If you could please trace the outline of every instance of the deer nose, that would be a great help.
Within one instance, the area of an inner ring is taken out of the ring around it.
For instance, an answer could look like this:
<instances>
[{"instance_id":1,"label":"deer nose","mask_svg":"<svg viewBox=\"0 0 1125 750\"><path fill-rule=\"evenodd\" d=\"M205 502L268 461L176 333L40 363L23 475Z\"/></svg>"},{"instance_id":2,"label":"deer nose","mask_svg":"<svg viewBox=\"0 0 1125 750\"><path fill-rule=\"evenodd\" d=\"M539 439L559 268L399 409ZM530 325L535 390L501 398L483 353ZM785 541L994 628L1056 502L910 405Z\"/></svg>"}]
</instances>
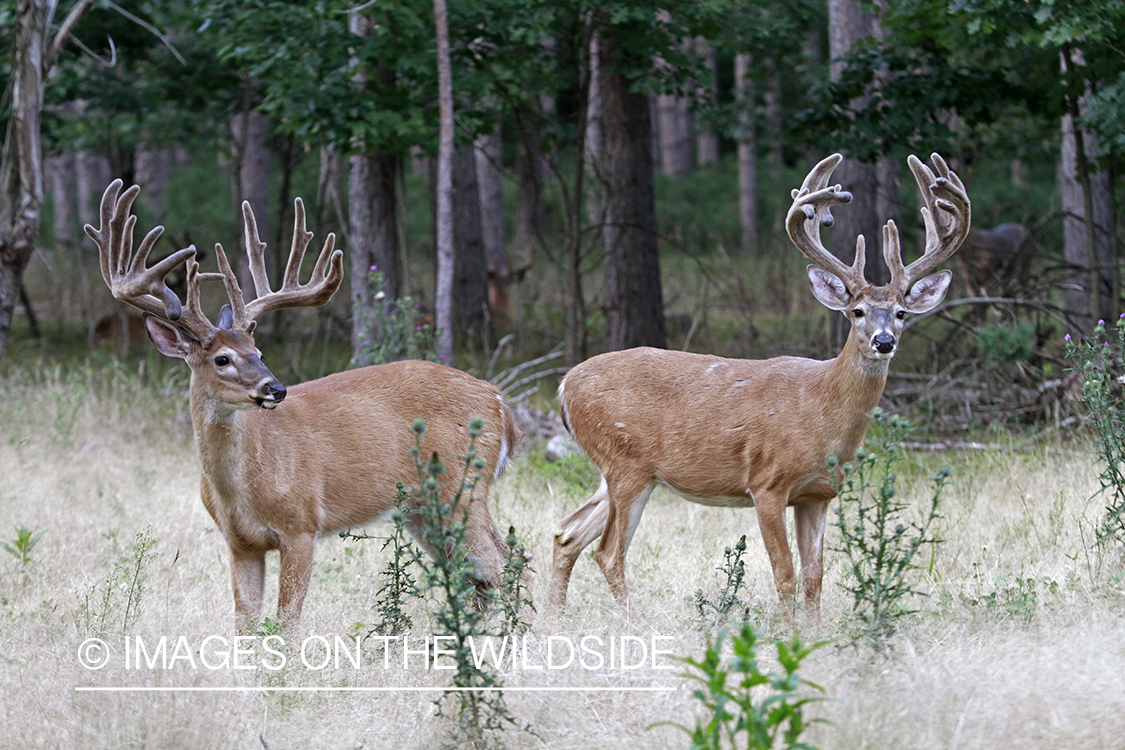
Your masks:
<instances>
[{"instance_id":1,"label":"deer nose","mask_svg":"<svg viewBox=\"0 0 1125 750\"><path fill-rule=\"evenodd\" d=\"M873 340L873 344L876 351L882 354L890 353L894 351L896 345L896 341L893 335L884 333L876 335Z\"/></svg>"},{"instance_id":2,"label":"deer nose","mask_svg":"<svg viewBox=\"0 0 1125 750\"><path fill-rule=\"evenodd\" d=\"M275 402L279 402L285 399L287 391L284 385L276 381L263 385L262 392L265 397Z\"/></svg>"}]
</instances>

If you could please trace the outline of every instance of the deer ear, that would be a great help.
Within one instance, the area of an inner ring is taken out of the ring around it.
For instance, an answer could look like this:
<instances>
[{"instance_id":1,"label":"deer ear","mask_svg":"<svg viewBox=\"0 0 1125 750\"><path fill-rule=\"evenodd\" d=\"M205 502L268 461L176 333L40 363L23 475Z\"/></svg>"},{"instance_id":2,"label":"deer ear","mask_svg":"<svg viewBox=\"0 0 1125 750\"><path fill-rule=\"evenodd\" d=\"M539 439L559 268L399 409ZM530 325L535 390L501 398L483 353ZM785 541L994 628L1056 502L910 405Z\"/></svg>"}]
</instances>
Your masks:
<instances>
[{"instance_id":1,"label":"deer ear","mask_svg":"<svg viewBox=\"0 0 1125 750\"><path fill-rule=\"evenodd\" d=\"M916 282L905 296L904 305L907 311L911 313L921 313L928 312L942 302L951 282L952 272L948 270L943 270L937 273L925 277Z\"/></svg>"},{"instance_id":2,"label":"deer ear","mask_svg":"<svg viewBox=\"0 0 1125 750\"><path fill-rule=\"evenodd\" d=\"M179 327L147 313L144 317L146 330L150 338L158 350L166 356L182 358L186 359L190 349L191 339Z\"/></svg>"},{"instance_id":3,"label":"deer ear","mask_svg":"<svg viewBox=\"0 0 1125 750\"><path fill-rule=\"evenodd\" d=\"M815 265L808 265L807 270L812 292L818 301L829 309L838 311L843 310L850 304L852 297L844 281L834 274Z\"/></svg>"}]
</instances>

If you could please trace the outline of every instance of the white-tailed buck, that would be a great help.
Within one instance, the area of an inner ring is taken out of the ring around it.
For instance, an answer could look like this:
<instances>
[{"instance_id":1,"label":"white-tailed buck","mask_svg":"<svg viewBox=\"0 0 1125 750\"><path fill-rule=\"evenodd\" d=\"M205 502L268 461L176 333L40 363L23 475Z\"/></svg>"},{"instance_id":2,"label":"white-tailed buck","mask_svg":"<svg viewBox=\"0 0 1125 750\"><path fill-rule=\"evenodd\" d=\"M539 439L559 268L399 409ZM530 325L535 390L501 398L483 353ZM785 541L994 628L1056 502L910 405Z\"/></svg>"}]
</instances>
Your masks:
<instances>
[{"instance_id":1,"label":"white-tailed buck","mask_svg":"<svg viewBox=\"0 0 1125 750\"><path fill-rule=\"evenodd\" d=\"M833 454L842 462L853 459L882 394L906 315L930 310L942 300L952 278L949 270L926 276L958 249L969 229L971 204L959 179L936 153L932 158L938 175L912 155L908 161L922 193L926 241L924 256L904 268L896 225L890 221L883 227L883 253L891 272L890 284L875 287L864 280L865 238L857 237L855 262L849 267L828 252L819 240L819 226L832 224L831 206L851 201L852 195L827 183L841 156L825 158L808 174L787 215L787 230L793 242L814 264L806 269L814 296L828 308L844 312L853 325L840 355L826 362L794 357L746 360L646 348L604 353L572 368L559 387L563 421L603 475L595 496L559 524L555 533L551 605L558 612L564 605L571 571L580 552L598 536L597 561L619 603L629 611L624 569L626 552L653 487L659 484L696 503L754 508L782 603L795 597L795 574L785 526L785 507L793 505L807 613L818 616L826 511L834 493L826 459Z\"/></svg>"},{"instance_id":2,"label":"white-tailed buck","mask_svg":"<svg viewBox=\"0 0 1125 750\"><path fill-rule=\"evenodd\" d=\"M423 418L428 426L421 444L426 458L435 453L448 460L466 454L469 446L468 423L476 415L486 423L475 448L485 464L475 495L486 496L490 483L500 474L520 434L498 389L456 370L429 362L402 362L342 372L286 389L265 366L252 337L257 316L277 309L324 305L341 285L344 259L329 234L307 284L299 283L302 261L312 234L306 232L303 204L296 199L294 237L281 289L270 290L263 249L250 205L243 203L246 245L257 296L247 303L220 244L215 247L220 273L199 273L194 247L185 248L147 268L147 257L163 228L151 229L134 254L131 243L136 217L129 212L139 190L135 185L122 193L119 179L104 192L100 212L101 228L84 227L99 248L103 276L115 297L144 311L148 334L162 354L185 359L191 369L190 394L191 417L202 470L201 499L229 544L237 627L242 632L253 630L262 606L266 552L280 550L279 618L289 627L298 621L310 580L316 537L387 515L396 507L397 481L413 487L419 482L412 455L414 419ZM468 555L480 588L501 584L506 546L484 502L474 502L467 523ZM200 309L200 283L207 280L223 280L229 300L213 325ZM183 305L165 283L166 275L187 262L186 300ZM449 499L462 478L451 470L443 480L442 494ZM418 538L417 521L407 521Z\"/></svg>"}]
</instances>

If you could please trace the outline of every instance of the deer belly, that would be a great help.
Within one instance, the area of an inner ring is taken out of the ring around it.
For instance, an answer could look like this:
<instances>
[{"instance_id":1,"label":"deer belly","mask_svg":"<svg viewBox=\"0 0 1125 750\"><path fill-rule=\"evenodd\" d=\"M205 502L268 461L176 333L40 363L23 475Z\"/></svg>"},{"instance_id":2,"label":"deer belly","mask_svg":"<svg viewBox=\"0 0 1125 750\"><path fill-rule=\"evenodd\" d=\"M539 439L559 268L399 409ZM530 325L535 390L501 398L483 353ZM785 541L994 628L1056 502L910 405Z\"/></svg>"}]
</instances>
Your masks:
<instances>
[{"instance_id":1,"label":"deer belly","mask_svg":"<svg viewBox=\"0 0 1125 750\"><path fill-rule=\"evenodd\" d=\"M717 507L754 507L753 497L748 489L743 495L731 496L724 495L714 496L701 496L676 486L658 477L657 483L685 500L706 506Z\"/></svg>"}]
</instances>

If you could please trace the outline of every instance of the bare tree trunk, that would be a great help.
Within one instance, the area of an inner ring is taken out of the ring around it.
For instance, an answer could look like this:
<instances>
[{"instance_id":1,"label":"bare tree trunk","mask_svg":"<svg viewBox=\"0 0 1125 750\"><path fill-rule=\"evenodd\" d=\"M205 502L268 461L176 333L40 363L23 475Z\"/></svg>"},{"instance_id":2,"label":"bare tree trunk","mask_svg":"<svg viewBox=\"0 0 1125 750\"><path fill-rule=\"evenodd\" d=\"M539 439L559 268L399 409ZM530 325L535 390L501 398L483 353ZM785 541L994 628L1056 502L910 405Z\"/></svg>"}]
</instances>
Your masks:
<instances>
[{"instance_id":1,"label":"bare tree trunk","mask_svg":"<svg viewBox=\"0 0 1125 750\"><path fill-rule=\"evenodd\" d=\"M254 212L261 237L270 237L268 179L272 161L269 147L270 125L269 118L251 109L249 86L247 82L247 94L244 98L242 111L231 122L232 141L232 195L235 211L236 241L237 250L231 264L235 265L241 288L248 301L257 297L249 266L242 229L244 223L241 206L244 201L249 202Z\"/></svg>"},{"instance_id":2,"label":"bare tree trunk","mask_svg":"<svg viewBox=\"0 0 1125 750\"><path fill-rule=\"evenodd\" d=\"M375 364L371 356L377 342L383 338L384 320L377 316L376 298L380 293L390 301L399 298L398 241L396 201L396 182L399 160L393 156L367 146L358 135L353 145L359 152L349 157L349 214L350 278L352 301L352 344L353 358L358 365ZM354 11L349 17L349 31L363 38L371 33L373 20ZM371 72L357 67L355 78L365 80ZM383 309L393 312L394 306L389 302ZM388 77L389 73L384 71L376 74ZM381 277L381 283L377 283L376 273Z\"/></svg>"},{"instance_id":3,"label":"bare tree trunk","mask_svg":"<svg viewBox=\"0 0 1125 750\"><path fill-rule=\"evenodd\" d=\"M657 97L657 105L659 113L659 132L661 163L661 170L666 176L673 177L684 175L691 171L692 163L691 153L692 149L691 131L685 120L684 98L670 94L662 94Z\"/></svg>"},{"instance_id":4,"label":"bare tree trunk","mask_svg":"<svg viewBox=\"0 0 1125 750\"><path fill-rule=\"evenodd\" d=\"M704 66L709 72L706 96L713 106L718 103L718 72L717 67L718 57L717 52L709 41L701 37L696 39L695 44L696 53L704 60ZM696 136L697 163L701 166L716 164L719 160L719 137L712 128L708 127L699 131Z\"/></svg>"},{"instance_id":5,"label":"bare tree trunk","mask_svg":"<svg viewBox=\"0 0 1125 750\"><path fill-rule=\"evenodd\" d=\"M612 40L607 35L603 39L601 74L606 206L605 247L607 349L616 350L639 346L665 347L665 332L654 203L651 123L648 96L630 91L630 81L616 68L623 63L641 63L635 60L615 60Z\"/></svg>"},{"instance_id":6,"label":"bare tree trunk","mask_svg":"<svg viewBox=\"0 0 1125 750\"><path fill-rule=\"evenodd\" d=\"M453 181L454 129L452 84L447 7L445 0L434 0L435 28L437 55L440 128L436 189L436 243L437 259L435 301L435 318L438 356L448 365L454 366L453 325L454 263L453 226Z\"/></svg>"},{"instance_id":7,"label":"bare tree trunk","mask_svg":"<svg viewBox=\"0 0 1125 750\"><path fill-rule=\"evenodd\" d=\"M740 103L740 127L738 141L739 214L741 227L741 238L740 247L742 254L749 254L758 246L757 193L758 170L757 159L757 142L753 112L754 97L749 73L752 57L747 53L739 53L735 59L735 83L736 95Z\"/></svg>"},{"instance_id":8,"label":"bare tree trunk","mask_svg":"<svg viewBox=\"0 0 1125 750\"><path fill-rule=\"evenodd\" d=\"M477 137L475 144L476 175L479 189L481 231L487 265L489 306L496 319L506 324L510 321L508 287L511 282L509 259L505 242L502 170L502 156L503 146L499 120L494 131Z\"/></svg>"},{"instance_id":9,"label":"bare tree trunk","mask_svg":"<svg viewBox=\"0 0 1125 750\"><path fill-rule=\"evenodd\" d=\"M1097 320L1112 314L1115 304L1112 293L1116 268L1112 235L1109 230L1113 208L1110 200L1112 193L1108 173L1104 171L1093 172L1089 162L1100 155L1096 137L1074 126L1081 109L1080 97L1070 95L1067 101L1072 113L1063 116L1060 168L1060 188L1064 218L1064 259L1075 272L1064 296L1065 310L1079 322L1084 331L1090 332ZM1068 63L1064 55L1064 70Z\"/></svg>"},{"instance_id":10,"label":"bare tree trunk","mask_svg":"<svg viewBox=\"0 0 1125 750\"><path fill-rule=\"evenodd\" d=\"M19 0L15 9L14 42L9 85L5 93L11 109L0 157L0 358L6 352L15 308L20 296L23 274L34 251L39 228L44 189L41 123L45 78L52 68L61 47L75 26L92 4L92 0L82 0L71 9L52 39L49 35L55 3L47 0Z\"/></svg>"},{"instance_id":11,"label":"bare tree trunk","mask_svg":"<svg viewBox=\"0 0 1125 750\"><path fill-rule=\"evenodd\" d=\"M161 214L164 196L172 178L172 172L177 163L178 153L175 148L164 146L139 146L136 151L134 159L134 170L136 182L144 188L138 198L143 201L150 211L157 217Z\"/></svg>"},{"instance_id":12,"label":"bare tree trunk","mask_svg":"<svg viewBox=\"0 0 1125 750\"><path fill-rule=\"evenodd\" d=\"M482 224L479 184L477 179L475 150L470 144L455 149L453 163L454 283L453 292L453 309L455 333L469 342L480 337L487 346L491 341L491 313L488 302L488 280Z\"/></svg>"},{"instance_id":13,"label":"bare tree trunk","mask_svg":"<svg viewBox=\"0 0 1125 750\"><path fill-rule=\"evenodd\" d=\"M866 276L874 283L885 283L890 275L879 249L881 226L878 210L879 186L876 165L846 158L835 172L832 178L855 196L854 202L833 213L835 220L830 248L834 254L849 265L854 257L856 237L863 235L874 252L867 253ZM828 0L830 76L837 79L842 73L845 65L840 58L848 53L852 45L874 33L874 20L860 0ZM830 312L830 348L836 350L842 347L851 326L838 312Z\"/></svg>"}]
</instances>

